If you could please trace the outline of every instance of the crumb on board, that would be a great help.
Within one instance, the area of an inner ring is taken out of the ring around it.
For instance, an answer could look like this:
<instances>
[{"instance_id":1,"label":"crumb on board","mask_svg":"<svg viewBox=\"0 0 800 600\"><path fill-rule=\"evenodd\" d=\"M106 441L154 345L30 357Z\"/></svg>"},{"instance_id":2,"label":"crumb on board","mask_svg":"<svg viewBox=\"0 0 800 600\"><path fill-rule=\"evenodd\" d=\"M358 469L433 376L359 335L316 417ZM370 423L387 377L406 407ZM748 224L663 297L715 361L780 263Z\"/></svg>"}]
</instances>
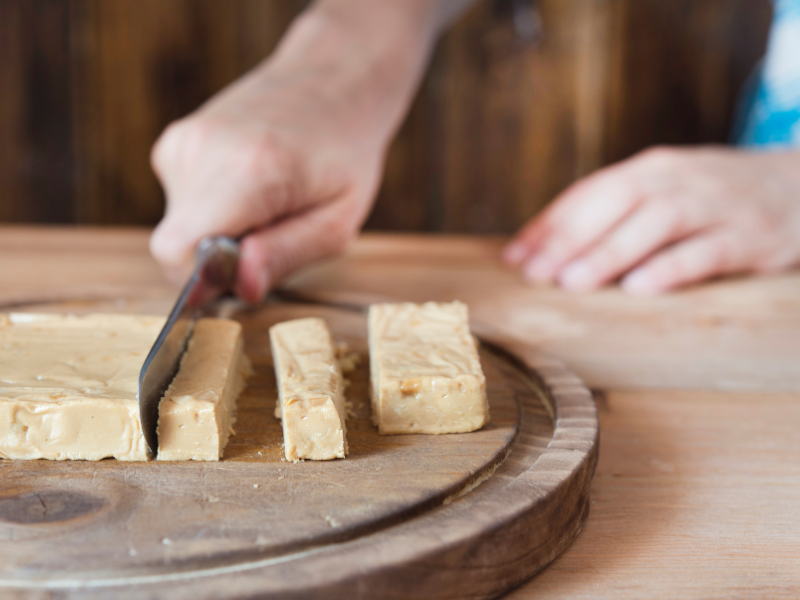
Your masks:
<instances>
[{"instance_id":1,"label":"crumb on board","mask_svg":"<svg viewBox=\"0 0 800 600\"><path fill-rule=\"evenodd\" d=\"M355 418L356 414L353 407L353 403L347 399L344 400L344 405L346 416L346 418Z\"/></svg>"},{"instance_id":2,"label":"crumb on board","mask_svg":"<svg viewBox=\"0 0 800 600\"><path fill-rule=\"evenodd\" d=\"M359 353L351 350L346 342L341 341L336 344L335 353L341 369L343 373L349 373L355 370L357 366L361 363L361 358Z\"/></svg>"},{"instance_id":3,"label":"crumb on board","mask_svg":"<svg viewBox=\"0 0 800 600\"><path fill-rule=\"evenodd\" d=\"M334 518L328 515L327 514L324 518L332 528L336 528L340 527L340 523Z\"/></svg>"}]
</instances>

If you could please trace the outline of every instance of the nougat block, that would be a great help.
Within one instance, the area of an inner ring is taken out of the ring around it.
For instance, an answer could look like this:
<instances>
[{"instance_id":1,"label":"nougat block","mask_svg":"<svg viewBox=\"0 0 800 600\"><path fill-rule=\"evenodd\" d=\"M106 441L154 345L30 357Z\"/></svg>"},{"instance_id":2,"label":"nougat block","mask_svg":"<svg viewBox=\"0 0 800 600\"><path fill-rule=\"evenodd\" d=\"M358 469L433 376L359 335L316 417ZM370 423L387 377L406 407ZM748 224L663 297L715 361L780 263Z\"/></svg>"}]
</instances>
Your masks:
<instances>
[{"instance_id":1,"label":"nougat block","mask_svg":"<svg viewBox=\"0 0 800 600\"><path fill-rule=\"evenodd\" d=\"M374 304L369 309L370 382L373 420L381 434L402 434L411 433L434 434L470 432L481 428L489 419L485 377L482 371L476 342L470 332L467 306L459 302L445 303L429 303Z\"/></svg>"},{"instance_id":2,"label":"nougat block","mask_svg":"<svg viewBox=\"0 0 800 600\"><path fill-rule=\"evenodd\" d=\"M146 356L164 324L164 318L127 315L90 314L85 316L13 313L0 315L0 457L13 459L98 460L109 457L127 461L147 460L145 443L140 424L137 396L139 373Z\"/></svg>"},{"instance_id":3,"label":"nougat block","mask_svg":"<svg viewBox=\"0 0 800 600\"><path fill-rule=\"evenodd\" d=\"M178 372L159 405L158 446L157 460L164 461L196 460L201 461L218 461L222 456L236 420L236 402L246 384L246 378L252 370L243 348L242 326L237 322L225 319L204 318L197 321Z\"/></svg>"},{"instance_id":4,"label":"nougat block","mask_svg":"<svg viewBox=\"0 0 800 600\"><path fill-rule=\"evenodd\" d=\"M303 459L326 460L345 457L348 451L345 420L344 389L342 374L331 335L324 320L319 318L304 318L277 324L270 328L270 338L279 395L276 413L282 421L286 459L294 461Z\"/></svg>"}]
</instances>

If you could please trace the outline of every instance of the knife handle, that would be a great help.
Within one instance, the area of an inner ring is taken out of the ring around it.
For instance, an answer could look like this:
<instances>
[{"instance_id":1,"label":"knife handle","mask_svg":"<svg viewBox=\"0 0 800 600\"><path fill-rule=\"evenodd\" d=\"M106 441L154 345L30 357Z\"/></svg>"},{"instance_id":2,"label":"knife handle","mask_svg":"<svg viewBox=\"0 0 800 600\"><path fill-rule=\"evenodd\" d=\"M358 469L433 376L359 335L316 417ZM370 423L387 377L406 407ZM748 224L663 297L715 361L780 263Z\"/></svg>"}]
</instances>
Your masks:
<instances>
[{"instance_id":1,"label":"knife handle","mask_svg":"<svg viewBox=\"0 0 800 600\"><path fill-rule=\"evenodd\" d=\"M218 290L220 294L233 291L236 280L239 255L239 242L231 237L223 236L210 236L202 239L198 244L196 252L196 261L203 283L209 287Z\"/></svg>"}]
</instances>

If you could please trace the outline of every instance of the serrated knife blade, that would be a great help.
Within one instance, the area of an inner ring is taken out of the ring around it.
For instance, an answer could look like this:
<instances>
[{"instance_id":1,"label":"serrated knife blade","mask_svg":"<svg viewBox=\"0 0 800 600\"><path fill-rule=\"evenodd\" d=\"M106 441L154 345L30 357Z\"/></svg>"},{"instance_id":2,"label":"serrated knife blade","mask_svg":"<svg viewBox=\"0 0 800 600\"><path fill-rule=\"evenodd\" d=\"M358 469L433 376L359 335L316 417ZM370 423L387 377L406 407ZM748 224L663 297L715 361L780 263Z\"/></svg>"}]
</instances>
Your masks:
<instances>
[{"instance_id":1,"label":"serrated knife blade","mask_svg":"<svg viewBox=\"0 0 800 600\"><path fill-rule=\"evenodd\" d=\"M159 402L175 376L192 333L195 321L222 295L233 290L236 277L239 252L238 242L230 237L217 236L205 238L198 244L194 271L180 294L144 363L139 376L138 399L141 423L146 444L148 458L154 458L157 451L157 430Z\"/></svg>"}]
</instances>

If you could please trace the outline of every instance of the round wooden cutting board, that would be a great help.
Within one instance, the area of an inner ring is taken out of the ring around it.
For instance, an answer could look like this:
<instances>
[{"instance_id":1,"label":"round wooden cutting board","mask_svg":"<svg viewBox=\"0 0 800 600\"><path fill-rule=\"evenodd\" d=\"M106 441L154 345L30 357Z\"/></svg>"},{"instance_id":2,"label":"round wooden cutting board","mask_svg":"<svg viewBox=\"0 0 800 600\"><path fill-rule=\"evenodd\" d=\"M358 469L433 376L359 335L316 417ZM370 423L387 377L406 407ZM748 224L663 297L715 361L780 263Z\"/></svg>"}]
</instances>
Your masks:
<instances>
[{"instance_id":1,"label":"round wooden cutting board","mask_svg":"<svg viewBox=\"0 0 800 600\"><path fill-rule=\"evenodd\" d=\"M379 436L370 421L365 314L360 312L311 304L274 303L235 315L244 325L247 352L257 371L240 400L236 430L220 463L170 463L0 461L0 597L162 598L198 600L228 598L492 598L525 580L553 560L575 538L588 514L589 489L597 458L598 426L596 410L588 389L559 363L536 354L531 348L492 338L491 332L481 332L481 358L487 381L491 420L482 430L468 434ZM279 321L311 315L325 317L335 337L360 354L362 364L349 375L348 399L353 408L348 423L349 456L342 461L293 463L283 461L281 423L273 417L276 393L267 328ZM21 307L28 311L71 311L163 312L164 307L133 300Z\"/></svg>"}]
</instances>

